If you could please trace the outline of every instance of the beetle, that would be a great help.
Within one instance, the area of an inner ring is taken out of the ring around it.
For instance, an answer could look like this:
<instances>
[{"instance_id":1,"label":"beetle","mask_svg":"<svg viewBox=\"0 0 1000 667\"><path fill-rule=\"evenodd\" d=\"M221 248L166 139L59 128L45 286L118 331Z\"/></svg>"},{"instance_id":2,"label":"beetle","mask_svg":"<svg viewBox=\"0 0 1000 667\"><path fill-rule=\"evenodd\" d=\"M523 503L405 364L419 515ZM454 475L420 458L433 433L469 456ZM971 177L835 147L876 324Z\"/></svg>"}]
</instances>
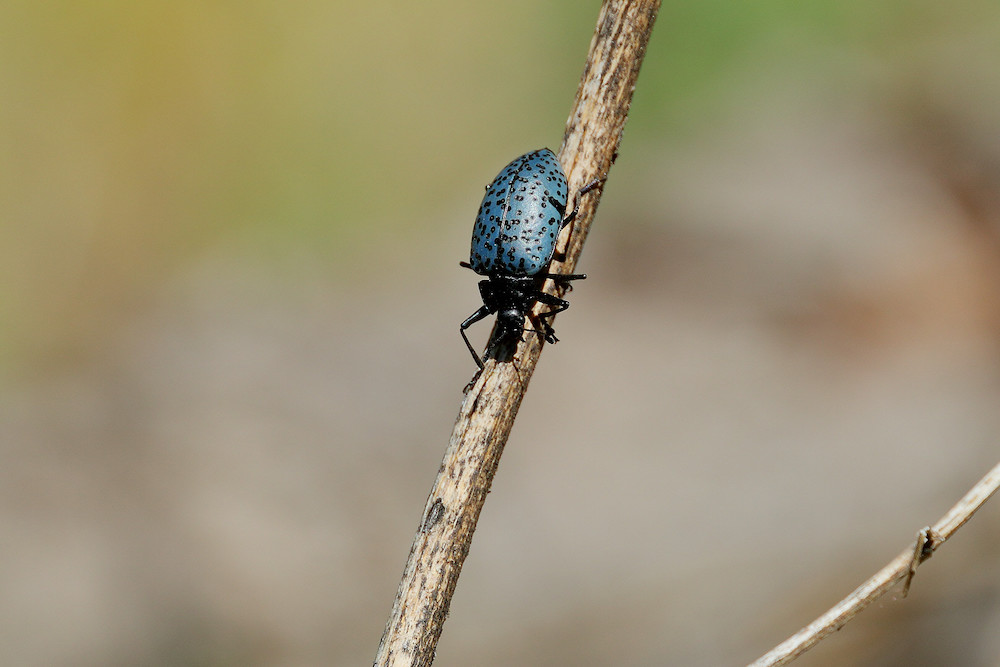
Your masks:
<instances>
[{"instance_id":1,"label":"beetle","mask_svg":"<svg viewBox=\"0 0 1000 667\"><path fill-rule=\"evenodd\" d=\"M566 287L570 281L587 278L585 274L555 274L548 272L560 231L577 217L580 197L598 186L604 179L595 179L578 192L573 210L566 215L568 183L560 163L552 151L546 148L524 154L509 163L487 187L474 224L469 262L460 262L461 266L487 278L478 284L483 305L460 324L460 333L481 372L485 366L465 333L471 325L495 313L497 317L496 344L521 340L522 331L535 331L551 344L558 341L548 320L570 306L568 300L543 292L544 280L551 279ZM541 330L524 328L524 319L537 301L552 308L537 317Z\"/></svg>"}]
</instances>

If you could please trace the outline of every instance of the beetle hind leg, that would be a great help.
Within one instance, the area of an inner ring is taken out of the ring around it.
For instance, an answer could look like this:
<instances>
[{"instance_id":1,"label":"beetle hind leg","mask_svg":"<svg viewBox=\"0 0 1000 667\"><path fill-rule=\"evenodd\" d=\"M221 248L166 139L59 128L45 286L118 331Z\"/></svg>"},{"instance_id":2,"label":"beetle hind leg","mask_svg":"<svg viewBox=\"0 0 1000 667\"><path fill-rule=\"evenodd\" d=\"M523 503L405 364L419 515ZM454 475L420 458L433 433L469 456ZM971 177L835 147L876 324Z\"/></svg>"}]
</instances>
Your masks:
<instances>
[{"instance_id":1,"label":"beetle hind leg","mask_svg":"<svg viewBox=\"0 0 1000 667\"><path fill-rule=\"evenodd\" d=\"M582 196L592 191L604 183L607 177L596 178L587 184L578 191L575 200L574 207L570 213L564 217L560 225L560 229L564 228L576 219L579 209Z\"/></svg>"}]
</instances>

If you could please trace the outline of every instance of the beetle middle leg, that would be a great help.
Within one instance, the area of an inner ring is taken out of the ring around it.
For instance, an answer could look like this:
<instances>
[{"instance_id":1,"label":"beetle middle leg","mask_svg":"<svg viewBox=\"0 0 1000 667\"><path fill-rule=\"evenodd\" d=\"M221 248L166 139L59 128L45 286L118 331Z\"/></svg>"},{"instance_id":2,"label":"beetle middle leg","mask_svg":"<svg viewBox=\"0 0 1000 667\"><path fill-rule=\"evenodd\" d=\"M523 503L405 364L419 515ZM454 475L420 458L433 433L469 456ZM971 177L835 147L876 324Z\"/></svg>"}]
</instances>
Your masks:
<instances>
[{"instance_id":1,"label":"beetle middle leg","mask_svg":"<svg viewBox=\"0 0 1000 667\"><path fill-rule=\"evenodd\" d=\"M547 273L542 275L546 279L551 279L566 292L572 291L573 287L569 282L576 280L587 279L587 274L559 274Z\"/></svg>"},{"instance_id":2,"label":"beetle middle leg","mask_svg":"<svg viewBox=\"0 0 1000 667\"><path fill-rule=\"evenodd\" d=\"M575 280L587 279L587 274L567 274L547 273L541 275L546 279L550 279L558 283L567 282Z\"/></svg>"}]
</instances>

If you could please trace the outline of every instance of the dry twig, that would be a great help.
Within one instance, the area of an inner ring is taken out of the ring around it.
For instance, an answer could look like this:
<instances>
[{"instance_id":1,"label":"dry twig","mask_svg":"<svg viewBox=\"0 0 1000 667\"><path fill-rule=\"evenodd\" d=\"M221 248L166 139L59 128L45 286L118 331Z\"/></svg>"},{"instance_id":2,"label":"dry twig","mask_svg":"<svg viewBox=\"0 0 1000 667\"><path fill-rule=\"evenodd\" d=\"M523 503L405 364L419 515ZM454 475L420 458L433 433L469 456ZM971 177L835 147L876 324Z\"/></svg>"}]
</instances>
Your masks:
<instances>
[{"instance_id":1,"label":"dry twig","mask_svg":"<svg viewBox=\"0 0 1000 667\"><path fill-rule=\"evenodd\" d=\"M510 362L498 363L492 358L465 398L434 486L429 496L375 660L376 666L430 665L479 516L517 412L544 342L536 336L526 336ZM607 175L620 142L638 73L659 5L659 0L604 0L575 103L568 121L559 156L568 177L571 192L575 192L584 184ZM572 273L590 226L600 193L585 196L565 249L565 261L553 264L552 273Z\"/></svg>"},{"instance_id":2,"label":"dry twig","mask_svg":"<svg viewBox=\"0 0 1000 667\"><path fill-rule=\"evenodd\" d=\"M1000 487L1000 464L998 464L967 493L953 508L932 527L926 527L919 532L915 545L906 549L881 570L840 602L807 626L750 665L750 667L774 667L788 664L824 638L842 627L869 604L885 594L900 581L904 582L903 595L907 593L917 567L931 556L937 548L953 535Z\"/></svg>"}]
</instances>

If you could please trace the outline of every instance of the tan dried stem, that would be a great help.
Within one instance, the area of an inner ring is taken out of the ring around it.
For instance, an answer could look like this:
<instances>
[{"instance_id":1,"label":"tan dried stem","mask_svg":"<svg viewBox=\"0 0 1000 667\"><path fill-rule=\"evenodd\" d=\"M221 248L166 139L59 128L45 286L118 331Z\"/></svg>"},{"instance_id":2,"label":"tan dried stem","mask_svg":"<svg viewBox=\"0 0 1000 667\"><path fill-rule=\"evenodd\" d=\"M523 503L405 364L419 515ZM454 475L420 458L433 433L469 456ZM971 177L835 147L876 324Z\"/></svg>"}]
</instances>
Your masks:
<instances>
[{"instance_id":1,"label":"tan dried stem","mask_svg":"<svg viewBox=\"0 0 1000 667\"><path fill-rule=\"evenodd\" d=\"M907 548L876 574L818 618L791 637L751 664L750 667L775 667L788 664L827 636L838 630L871 603L884 595L899 583L903 581L903 595L907 593L918 566L927 559L964 524L1000 488L1000 464L998 464L969 491L948 513L932 526L921 529L914 545Z\"/></svg>"},{"instance_id":2,"label":"tan dried stem","mask_svg":"<svg viewBox=\"0 0 1000 667\"><path fill-rule=\"evenodd\" d=\"M544 343L536 336L526 336L509 363L488 359L484 370L467 393L413 543L392 610L375 659L376 666L430 666L455 589L482 508L514 420ZM617 154L637 77L659 6L658 0L606 0L602 5L580 86L566 128L559 156L568 177L571 194L595 178L606 177ZM570 226L564 261L553 265L552 272L572 273L586 237L601 193L597 191L583 198L576 222Z\"/></svg>"}]
</instances>

